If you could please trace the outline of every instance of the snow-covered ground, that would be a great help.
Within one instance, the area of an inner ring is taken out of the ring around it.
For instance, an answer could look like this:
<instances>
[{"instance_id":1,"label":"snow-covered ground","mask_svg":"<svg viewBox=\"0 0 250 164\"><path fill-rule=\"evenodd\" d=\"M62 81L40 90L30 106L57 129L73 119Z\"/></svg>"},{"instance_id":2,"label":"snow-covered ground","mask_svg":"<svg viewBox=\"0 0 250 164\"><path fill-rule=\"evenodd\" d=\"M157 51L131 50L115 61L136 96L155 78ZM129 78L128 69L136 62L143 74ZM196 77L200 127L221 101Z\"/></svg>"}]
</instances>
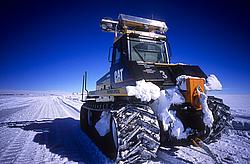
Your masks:
<instances>
[{"instance_id":1,"label":"snow-covered ground","mask_svg":"<svg viewBox=\"0 0 250 164\"><path fill-rule=\"evenodd\" d=\"M80 131L79 122L79 111L82 103L67 98L67 96L62 96L47 94L19 95L4 95L0 96L0 163L60 163L71 162L94 163L105 163L110 162L98 149L84 133Z\"/></svg>"},{"instance_id":2,"label":"snow-covered ground","mask_svg":"<svg viewBox=\"0 0 250 164\"><path fill-rule=\"evenodd\" d=\"M224 103L231 107L231 112L234 118L233 123L233 129L229 130L228 134L223 134L221 139L217 142L209 144L208 146L211 151L219 158L217 162L226 163L250 163L250 100L250 95L217 95L216 97L222 98L224 101ZM166 157L174 157L185 163L216 163L216 161L206 152L200 148L191 145L187 147L177 146L173 150L169 151L163 151L159 153L160 158L163 159ZM174 162L167 160L167 163L179 163L175 159Z\"/></svg>"},{"instance_id":3,"label":"snow-covered ground","mask_svg":"<svg viewBox=\"0 0 250 164\"><path fill-rule=\"evenodd\" d=\"M78 99L71 96L60 93L53 94L51 93L24 93L20 92L15 94L10 93L0 94L0 163L72 163L76 162L85 163L110 163L111 161L103 155L91 140L80 130L79 123L79 111L82 103ZM215 143L208 145L212 152L218 156L222 163L250 163L250 95L222 95L217 97L223 98L225 103L232 108L232 113L235 118L233 122L234 129L227 134L223 135L221 140ZM215 163L208 153L199 147L191 146L185 147L177 146L171 149L161 148L158 152L158 156L157 160L152 162L161 163Z\"/></svg>"}]
</instances>

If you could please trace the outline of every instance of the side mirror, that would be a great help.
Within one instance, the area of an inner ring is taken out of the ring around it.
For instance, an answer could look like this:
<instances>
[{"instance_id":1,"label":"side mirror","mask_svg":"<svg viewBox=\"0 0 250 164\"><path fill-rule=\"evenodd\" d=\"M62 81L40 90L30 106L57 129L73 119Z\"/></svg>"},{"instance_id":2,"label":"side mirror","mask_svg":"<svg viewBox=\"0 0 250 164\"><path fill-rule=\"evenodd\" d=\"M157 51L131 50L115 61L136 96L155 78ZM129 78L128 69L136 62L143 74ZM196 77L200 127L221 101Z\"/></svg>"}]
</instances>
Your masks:
<instances>
[{"instance_id":1,"label":"side mirror","mask_svg":"<svg viewBox=\"0 0 250 164\"><path fill-rule=\"evenodd\" d=\"M113 52L113 46L109 48L109 51L108 60L111 64L112 60L112 57L110 60L110 56L111 58L112 56L113 55L109 54Z\"/></svg>"}]
</instances>

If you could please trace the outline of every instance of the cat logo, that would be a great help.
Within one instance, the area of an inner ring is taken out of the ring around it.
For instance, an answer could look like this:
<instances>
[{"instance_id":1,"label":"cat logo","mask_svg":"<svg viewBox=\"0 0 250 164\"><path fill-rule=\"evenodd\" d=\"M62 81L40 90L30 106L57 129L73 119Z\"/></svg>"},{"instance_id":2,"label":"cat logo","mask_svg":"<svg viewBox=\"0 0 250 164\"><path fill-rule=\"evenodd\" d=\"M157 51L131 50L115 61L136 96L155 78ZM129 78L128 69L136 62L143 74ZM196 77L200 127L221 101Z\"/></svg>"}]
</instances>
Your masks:
<instances>
[{"instance_id":1,"label":"cat logo","mask_svg":"<svg viewBox=\"0 0 250 164\"><path fill-rule=\"evenodd\" d=\"M114 79L115 83L118 83L123 81L123 68L120 69L114 72Z\"/></svg>"}]
</instances>

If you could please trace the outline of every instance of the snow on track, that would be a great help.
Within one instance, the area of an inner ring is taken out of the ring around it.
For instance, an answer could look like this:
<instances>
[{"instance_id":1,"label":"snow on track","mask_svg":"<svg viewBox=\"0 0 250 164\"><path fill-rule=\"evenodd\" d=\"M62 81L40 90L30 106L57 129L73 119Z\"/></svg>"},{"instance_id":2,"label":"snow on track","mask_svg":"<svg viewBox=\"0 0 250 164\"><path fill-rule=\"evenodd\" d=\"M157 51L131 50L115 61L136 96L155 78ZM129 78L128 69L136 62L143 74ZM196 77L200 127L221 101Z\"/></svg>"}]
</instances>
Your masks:
<instances>
[{"instance_id":1,"label":"snow on track","mask_svg":"<svg viewBox=\"0 0 250 164\"><path fill-rule=\"evenodd\" d=\"M250 104L249 99L250 101L250 95L220 95L216 97L219 97L225 100L223 102L231 107L232 114L234 117L233 123L233 127L227 134L223 134L220 140L214 143L208 144L209 148L213 153L219 157L222 163L250 163ZM176 146L166 151L164 149L159 151L159 157L164 161L168 161L165 163L183 163L181 162L188 163L216 163L205 151L200 148L191 145L186 147L180 146ZM175 160L163 160L170 157L175 157ZM177 162L176 159L180 160Z\"/></svg>"}]
</instances>

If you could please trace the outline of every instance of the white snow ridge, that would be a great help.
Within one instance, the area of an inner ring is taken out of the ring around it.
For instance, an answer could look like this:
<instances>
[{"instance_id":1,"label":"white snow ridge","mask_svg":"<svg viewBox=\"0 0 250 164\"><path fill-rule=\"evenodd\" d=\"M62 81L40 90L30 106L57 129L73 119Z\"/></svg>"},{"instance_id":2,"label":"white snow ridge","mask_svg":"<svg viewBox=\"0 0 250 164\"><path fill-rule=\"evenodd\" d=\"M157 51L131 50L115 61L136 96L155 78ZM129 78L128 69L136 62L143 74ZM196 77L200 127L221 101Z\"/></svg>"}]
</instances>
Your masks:
<instances>
[{"instance_id":1,"label":"white snow ridge","mask_svg":"<svg viewBox=\"0 0 250 164\"><path fill-rule=\"evenodd\" d=\"M213 75L209 75L209 76L206 80L205 88L207 91L212 90L222 90L222 86L220 82L215 75L211 74Z\"/></svg>"},{"instance_id":2,"label":"white snow ridge","mask_svg":"<svg viewBox=\"0 0 250 164\"><path fill-rule=\"evenodd\" d=\"M160 88L156 85L150 82L145 82L145 80L141 80L136 82L136 86L127 86L126 89L128 96L134 96L142 101L146 101L148 102L152 100L155 100L160 97Z\"/></svg>"}]
</instances>

